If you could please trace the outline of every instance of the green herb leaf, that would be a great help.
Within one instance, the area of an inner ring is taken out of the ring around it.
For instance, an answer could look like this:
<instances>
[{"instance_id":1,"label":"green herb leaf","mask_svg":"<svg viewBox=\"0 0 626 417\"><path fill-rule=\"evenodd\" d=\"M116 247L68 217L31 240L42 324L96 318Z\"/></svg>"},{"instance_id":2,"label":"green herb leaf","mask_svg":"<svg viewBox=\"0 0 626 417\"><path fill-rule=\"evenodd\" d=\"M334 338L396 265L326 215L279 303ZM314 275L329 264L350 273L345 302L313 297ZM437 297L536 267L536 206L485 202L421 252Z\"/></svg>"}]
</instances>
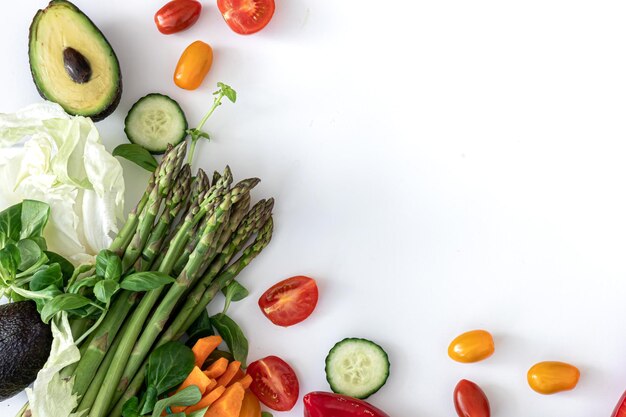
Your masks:
<instances>
[{"instance_id":1,"label":"green herb leaf","mask_svg":"<svg viewBox=\"0 0 626 417\"><path fill-rule=\"evenodd\" d=\"M234 90L229 86L221 82L217 83L219 90L213 94L222 94L228 98L232 103L236 103L237 94L235 90Z\"/></svg>"},{"instance_id":2,"label":"green herb leaf","mask_svg":"<svg viewBox=\"0 0 626 417\"><path fill-rule=\"evenodd\" d=\"M48 258L50 263L57 263L60 265L63 276L65 280L69 280L73 273L75 269L72 263L62 256L54 252L48 251L44 251L44 253Z\"/></svg>"},{"instance_id":3,"label":"green herb leaf","mask_svg":"<svg viewBox=\"0 0 626 417\"><path fill-rule=\"evenodd\" d=\"M123 289L136 292L148 291L159 288L164 285L175 282L175 279L166 274L154 271L148 272L140 272L132 274L123 279L120 286Z\"/></svg>"},{"instance_id":4,"label":"green herb leaf","mask_svg":"<svg viewBox=\"0 0 626 417\"><path fill-rule=\"evenodd\" d=\"M225 304L224 308L223 313L227 312L231 302L237 302L242 300L249 295L249 291L239 283L236 281L232 281L227 287L222 290L225 296Z\"/></svg>"},{"instance_id":5,"label":"green herb leaf","mask_svg":"<svg viewBox=\"0 0 626 417\"><path fill-rule=\"evenodd\" d=\"M117 292L120 287L118 283L114 280L110 279L105 279L96 283L94 287L94 294L97 299L105 304L109 302L114 294Z\"/></svg>"},{"instance_id":6,"label":"green herb leaf","mask_svg":"<svg viewBox=\"0 0 626 417\"><path fill-rule=\"evenodd\" d=\"M3 280L7 280L11 281L14 279L21 261L20 254L19 250L15 244L10 243L0 250L0 275ZM11 282L6 282L7 286L11 284Z\"/></svg>"},{"instance_id":7,"label":"green herb leaf","mask_svg":"<svg viewBox=\"0 0 626 417\"><path fill-rule=\"evenodd\" d=\"M134 163L150 172L154 172L158 164L153 155L147 150L141 146L136 144L123 144L116 147L113 151L112 156L119 156L128 160Z\"/></svg>"},{"instance_id":8,"label":"green herb leaf","mask_svg":"<svg viewBox=\"0 0 626 417\"><path fill-rule=\"evenodd\" d=\"M61 311L66 311L83 307L91 303L91 301L87 298L77 294L60 294L45 304L41 312L42 321L48 323L55 314Z\"/></svg>"},{"instance_id":9,"label":"green herb leaf","mask_svg":"<svg viewBox=\"0 0 626 417\"><path fill-rule=\"evenodd\" d=\"M273 417L273 415L271 413L267 412L262 412L261 415L261 417Z\"/></svg>"},{"instance_id":10,"label":"green herb leaf","mask_svg":"<svg viewBox=\"0 0 626 417\"><path fill-rule=\"evenodd\" d=\"M100 251L96 258L96 275L105 279L110 280L118 281L122 274L122 263L120 258L114 253L110 251L105 249L105 250Z\"/></svg>"},{"instance_id":11,"label":"green herb leaf","mask_svg":"<svg viewBox=\"0 0 626 417\"><path fill-rule=\"evenodd\" d=\"M167 407L176 406L189 406L197 404L202 398L201 392L197 386L192 385L171 396L158 401L155 406L151 417L160 417Z\"/></svg>"},{"instance_id":12,"label":"green herb leaf","mask_svg":"<svg viewBox=\"0 0 626 417\"><path fill-rule=\"evenodd\" d=\"M20 263L18 267L19 271L25 271L34 265L40 260L43 253L40 247L34 240L30 239L21 239L16 245L20 253Z\"/></svg>"},{"instance_id":13,"label":"green herb leaf","mask_svg":"<svg viewBox=\"0 0 626 417\"><path fill-rule=\"evenodd\" d=\"M189 337L186 343L188 346L192 346L196 343L198 339L205 337L210 336L214 334L212 325L208 313L205 309L201 315L193 322L187 331L187 334Z\"/></svg>"},{"instance_id":14,"label":"green herb leaf","mask_svg":"<svg viewBox=\"0 0 626 417\"><path fill-rule=\"evenodd\" d=\"M187 414L187 417L203 417L206 413L209 407L205 407L205 408L192 412L189 414ZM183 412L181 417L185 415Z\"/></svg>"},{"instance_id":15,"label":"green herb leaf","mask_svg":"<svg viewBox=\"0 0 626 417\"><path fill-rule=\"evenodd\" d=\"M20 240L21 227L22 227L21 221L22 203L10 207L0 212L0 247L4 247L11 242L16 242Z\"/></svg>"},{"instance_id":16,"label":"green herb leaf","mask_svg":"<svg viewBox=\"0 0 626 417\"><path fill-rule=\"evenodd\" d=\"M139 411L139 401L137 397L133 397L124 403L122 410L122 417L138 417L140 416Z\"/></svg>"},{"instance_id":17,"label":"green herb leaf","mask_svg":"<svg viewBox=\"0 0 626 417\"><path fill-rule=\"evenodd\" d=\"M29 284L29 288L33 291L39 291L48 287L53 286L62 289L63 287L63 277L60 265L55 263L56 264L46 265L42 266L32 277L32 279Z\"/></svg>"},{"instance_id":18,"label":"green herb leaf","mask_svg":"<svg viewBox=\"0 0 626 417\"><path fill-rule=\"evenodd\" d=\"M103 279L97 276L92 276L90 277L86 277L79 280L71 285L67 291L69 293L78 293L79 288L88 287L94 287L98 282L102 280Z\"/></svg>"},{"instance_id":19,"label":"green herb leaf","mask_svg":"<svg viewBox=\"0 0 626 417\"><path fill-rule=\"evenodd\" d=\"M31 200L25 200L22 202L21 217L21 227L20 238L23 239L33 237L40 237L48 221L50 210L50 206L47 204L39 201Z\"/></svg>"},{"instance_id":20,"label":"green herb leaf","mask_svg":"<svg viewBox=\"0 0 626 417\"><path fill-rule=\"evenodd\" d=\"M146 375L146 380L148 388L145 404L141 411L142 415L153 410L157 397L182 383L193 369L195 365L195 357L191 349L179 342L174 341L164 344L156 349L149 355Z\"/></svg>"},{"instance_id":21,"label":"green herb leaf","mask_svg":"<svg viewBox=\"0 0 626 417\"><path fill-rule=\"evenodd\" d=\"M220 335L226 343L235 360L240 361L245 368L246 365L249 347L248 342L243 332L236 322L225 314L221 313L211 317L211 322Z\"/></svg>"}]
</instances>

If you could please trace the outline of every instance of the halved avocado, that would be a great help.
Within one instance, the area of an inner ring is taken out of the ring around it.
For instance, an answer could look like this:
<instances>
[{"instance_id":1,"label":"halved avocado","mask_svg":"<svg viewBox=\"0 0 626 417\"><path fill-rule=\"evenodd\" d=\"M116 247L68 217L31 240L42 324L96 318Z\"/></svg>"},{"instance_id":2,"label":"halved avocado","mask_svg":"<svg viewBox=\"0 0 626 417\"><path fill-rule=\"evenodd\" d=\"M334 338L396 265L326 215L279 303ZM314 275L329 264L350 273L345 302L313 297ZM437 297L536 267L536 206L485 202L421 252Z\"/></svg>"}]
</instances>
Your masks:
<instances>
[{"instance_id":1,"label":"halved avocado","mask_svg":"<svg viewBox=\"0 0 626 417\"><path fill-rule=\"evenodd\" d=\"M46 8L37 12L30 27L29 44L29 58L31 71L35 85L43 98L58 103L70 114L90 117L95 121L102 120L113 112L119 103L122 91L122 78L119 64L116 54L103 34L90 19L73 4L65 0L52 0Z\"/></svg>"}]
</instances>

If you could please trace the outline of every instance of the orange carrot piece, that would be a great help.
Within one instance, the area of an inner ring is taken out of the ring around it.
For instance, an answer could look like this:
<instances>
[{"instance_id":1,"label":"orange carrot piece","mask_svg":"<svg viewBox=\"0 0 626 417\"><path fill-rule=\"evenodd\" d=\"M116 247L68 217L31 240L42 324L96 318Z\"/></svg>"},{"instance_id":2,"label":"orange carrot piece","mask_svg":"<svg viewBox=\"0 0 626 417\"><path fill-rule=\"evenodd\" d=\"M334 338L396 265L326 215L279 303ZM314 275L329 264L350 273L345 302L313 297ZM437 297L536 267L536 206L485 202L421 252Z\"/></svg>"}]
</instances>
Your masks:
<instances>
[{"instance_id":1,"label":"orange carrot piece","mask_svg":"<svg viewBox=\"0 0 626 417\"><path fill-rule=\"evenodd\" d=\"M245 393L241 408L240 413L238 417L261 417L261 408L260 403L258 399L250 390L246 390Z\"/></svg>"},{"instance_id":2,"label":"orange carrot piece","mask_svg":"<svg viewBox=\"0 0 626 417\"><path fill-rule=\"evenodd\" d=\"M201 401L196 404L192 406L187 407L185 410L186 413L190 413L194 411L200 410L206 407L209 407L222 396L226 389L225 387L221 386L217 386L217 387L204 396Z\"/></svg>"},{"instance_id":3,"label":"orange carrot piece","mask_svg":"<svg viewBox=\"0 0 626 417\"><path fill-rule=\"evenodd\" d=\"M202 338L197 341L193 347L192 350L196 358L195 365L201 368L208 357L222 342L222 338L219 336L207 336L209 337Z\"/></svg>"},{"instance_id":4,"label":"orange carrot piece","mask_svg":"<svg viewBox=\"0 0 626 417\"><path fill-rule=\"evenodd\" d=\"M253 380L251 375L247 374L238 380L234 382L236 383L240 383L246 391L249 388Z\"/></svg>"},{"instance_id":5,"label":"orange carrot piece","mask_svg":"<svg viewBox=\"0 0 626 417\"><path fill-rule=\"evenodd\" d=\"M221 395L219 399L212 404L205 415L205 417L239 417L245 395L245 391L241 384L235 383L226 389L226 391Z\"/></svg>"},{"instance_id":6,"label":"orange carrot piece","mask_svg":"<svg viewBox=\"0 0 626 417\"><path fill-rule=\"evenodd\" d=\"M186 388L190 386L197 386L199 389L202 396L208 389L209 385L211 385L212 381L216 383L216 381L208 378L198 367L195 367L185 380L175 392L179 392ZM172 412L177 413L184 411L186 407L184 406L172 406Z\"/></svg>"},{"instance_id":7,"label":"orange carrot piece","mask_svg":"<svg viewBox=\"0 0 626 417\"><path fill-rule=\"evenodd\" d=\"M241 379L245 377L246 374L245 373L241 368L239 368L236 373L235 375L226 386L228 387L229 386L236 382L240 381Z\"/></svg>"},{"instance_id":8,"label":"orange carrot piece","mask_svg":"<svg viewBox=\"0 0 626 417\"><path fill-rule=\"evenodd\" d=\"M204 371L205 375L210 378L216 379L223 375L226 370L228 366L228 360L225 358L219 358Z\"/></svg>"},{"instance_id":9,"label":"orange carrot piece","mask_svg":"<svg viewBox=\"0 0 626 417\"><path fill-rule=\"evenodd\" d=\"M232 361L228 366L226 371L217 381L219 385L223 386L227 386L230 382L236 375L241 366L241 362L237 361Z\"/></svg>"}]
</instances>

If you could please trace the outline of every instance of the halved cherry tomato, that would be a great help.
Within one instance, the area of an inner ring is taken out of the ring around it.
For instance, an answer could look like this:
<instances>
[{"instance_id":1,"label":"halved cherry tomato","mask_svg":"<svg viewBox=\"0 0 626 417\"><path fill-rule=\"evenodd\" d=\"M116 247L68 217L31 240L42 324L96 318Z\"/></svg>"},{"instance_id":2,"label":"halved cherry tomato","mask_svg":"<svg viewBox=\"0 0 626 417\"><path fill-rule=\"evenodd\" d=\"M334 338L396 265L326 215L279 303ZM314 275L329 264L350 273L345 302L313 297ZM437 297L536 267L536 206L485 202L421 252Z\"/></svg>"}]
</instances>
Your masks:
<instances>
[{"instance_id":1,"label":"halved cherry tomato","mask_svg":"<svg viewBox=\"0 0 626 417\"><path fill-rule=\"evenodd\" d=\"M626 392L625 392L620 399L613 412L611 416L612 417L626 417Z\"/></svg>"},{"instance_id":2,"label":"halved cherry tomato","mask_svg":"<svg viewBox=\"0 0 626 417\"><path fill-rule=\"evenodd\" d=\"M454 339L449 346L448 350L448 354L450 358L456 361L464 363L471 363L480 361L485 359L492 355L495 349L493 338L489 332L482 330L475 330L461 334Z\"/></svg>"},{"instance_id":3,"label":"halved cherry tomato","mask_svg":"<svg viewBox=\"0 0 626 417\"><path fill-rule=\"evenodd\" d=\"M287 327L298 323L306 319L312 313L316 306L318 299L318 289L314 279L304 276L296 276L282 281L276 284L266 291L260 298L258 303L264 314L268 318L276 325Z\"/></svg>"},{"instance_id":4,"label":"halved cherry tomato","mask_svg":"<svg viewBox=\"0 0 626 417\"><path fill-rule=\"evenodd\" d=\"M164 34L171 34L185 30L194 24L199 18L202 8L202 4L196 0L174 0L169 2L155 13L154 20L159 31Z\"/></svg>"},{"instance_id":5,"label":"halved cherry tomato","mask_svg":"<svg viewBox=\"0 0 626 417\"><path fill-rule=\"evenodd\" d=\"M454 391L454 403L456 411L459 417L490 417L490 406L487 397L481 388L476 384L467 380L461 380L457 385Z\"/></svg>"},{"instance_id":6,"label":"halved cherry tomato","mask_svg":"<svg viewBox=\"0 0 626 417\"><path fill-rule=\"evenodd\" d=\"M304 396L304 417L390 417L385 412L364 401L343 395L324 392L312 392Z\"/></svg>"},{"instance_id":7,"label":"halved cherry tomato","mask_svg":"<svg viewBox=\"0 0 626 417\"><path fill-rule=\"evenodd\" d=\"M193 90L199 87L206 76L212 65L213 59L213 52L211 47L207 44L201 41L195 41L187 47L179 59L174 75L174 82L178 87L189 90Z\"/></svg>"},{"instance_id":8,"label":"halved cherry tomato","mask_svg":"<svg viewBox=\"0 0 626 417\"><path fill-rule=\"evenodd\" d=\"M276 411L287 411L292 409L296 403L299 395L299 383L296 375L292 368L283 360L275 356L270 356L251 363L246 371L253 379L250 389L263 404Z\"/></svg>"},{"instance_id":9,"label":"halved cherry tomato","mask_svg":"<svg viewBox=\"0 0 626 417\"><path fill-rule=\"evenodd\" d=\"M528 382L531 388L538 393L548 395L563 391L574 389L579 381L580 375L580 371L572 365L566 363L553 361L547 361L535 364L528 372L527 376Z\"/></svg>"},{"instance_id":10,"label":"halved cherry tomato","mask_svg":"<svg viewBox=\"0 0 626 417\"><path fill-rule=\"evenodd\" d=\"M245 35L255 33L261 30L268 24L274 14L275 6L274 0L217 0L218 7L225 21L234 32Z\"/></svg>"}]
</instances>

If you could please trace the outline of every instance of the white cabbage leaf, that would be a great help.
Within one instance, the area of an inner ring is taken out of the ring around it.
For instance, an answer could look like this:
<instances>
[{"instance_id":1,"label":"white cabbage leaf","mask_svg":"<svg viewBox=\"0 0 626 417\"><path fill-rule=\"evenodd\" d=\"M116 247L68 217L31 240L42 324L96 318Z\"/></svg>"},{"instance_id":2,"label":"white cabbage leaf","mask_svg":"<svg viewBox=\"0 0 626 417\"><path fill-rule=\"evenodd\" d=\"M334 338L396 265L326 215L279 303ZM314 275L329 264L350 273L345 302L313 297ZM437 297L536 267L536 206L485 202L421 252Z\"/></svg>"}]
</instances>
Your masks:
<instances>
[{"instance_id":1,"label":"white cabbage leaf","mask_svg":"<svg viewBox=\"0 0 626 417\"><path fill-rule=\"evenodd\" d=\"M125 189L121 164L104 147L94 123L89 118L68 116L56 103L45 102L30 106L13 114L0 114L0 211L25 199L34 199L48 203L51 207L51 217L44 233L49 249L62 255L77 265L93 261L94 256L101 250L108 247L117 231L117 220L122 218Z\"/></svg>"}]
</instances>

